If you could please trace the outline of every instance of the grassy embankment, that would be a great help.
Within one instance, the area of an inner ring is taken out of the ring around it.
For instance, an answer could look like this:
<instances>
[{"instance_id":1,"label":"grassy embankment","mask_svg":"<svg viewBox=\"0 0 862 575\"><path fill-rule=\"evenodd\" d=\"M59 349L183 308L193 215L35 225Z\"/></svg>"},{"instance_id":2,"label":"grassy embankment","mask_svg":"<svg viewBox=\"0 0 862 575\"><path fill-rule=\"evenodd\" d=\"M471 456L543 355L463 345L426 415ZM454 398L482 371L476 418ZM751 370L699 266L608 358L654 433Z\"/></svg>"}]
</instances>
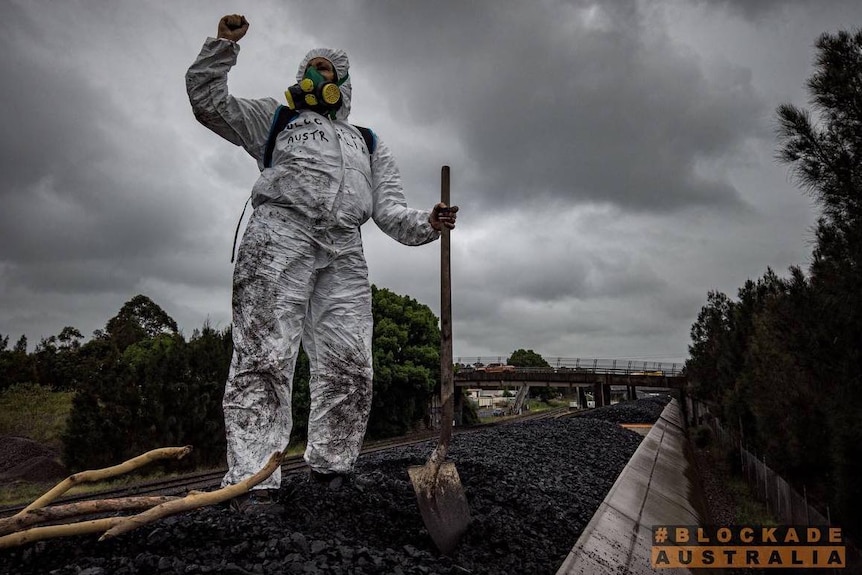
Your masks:
<instances>
[{"instance_id":1,"label":"grassy embankment","mask_svg":"<svg viewBox=\"0 0 862 575\"><path fill-rule=\"evenodd\" d=\"M55 392L34 384L17 384L0 393L0 436L15 436L26 437L57 450L62 450L62 434L65 429L68 416L71 410L73 392Z\"/></svg>"},{"instance_id":2,"label":"grassy embankment","mask_svg":"<svg viewBox=\"0 0 862 575\"><path fill-rule=\"evenodd\" d=\"M0 436L15 436L28 438L62 453L62 437L71 408L74 392L54 392L49 389L33 384L16 384L0 393ZM31 501L47 490L45 485L20 482L7 485L0 485L0 504L7 505Z\"/></svg>"},{"instance_id":3,"label":"grassy embankment","mask_svg":"<svg viewBox=\"0 0 862 575\"><path fill-rule=\"evenodd\" d=\"M14 436L25 437L54 449L60 454L59 458L62 462L62 438L72 406L73 392L56 392L44 387L32 384L17 384L0 393L0 436ZM0 505L13 505L31 502L51 488L55 484L16 482L8 484L0 484ZM181 474L159 472L148 474L144 473L121 477L107 481L76 486L70 490L69 494L94 492L136 484L144 481L169 478Z\"/></svg>"}]
</instances>

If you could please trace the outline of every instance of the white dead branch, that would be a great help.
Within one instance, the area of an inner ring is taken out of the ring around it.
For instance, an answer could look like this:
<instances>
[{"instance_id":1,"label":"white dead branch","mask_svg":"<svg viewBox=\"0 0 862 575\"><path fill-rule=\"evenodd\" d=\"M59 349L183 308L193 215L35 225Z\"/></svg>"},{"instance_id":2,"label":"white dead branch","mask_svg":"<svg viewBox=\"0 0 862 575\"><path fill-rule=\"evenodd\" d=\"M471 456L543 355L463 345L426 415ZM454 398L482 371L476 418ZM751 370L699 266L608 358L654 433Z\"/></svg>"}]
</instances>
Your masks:
<instances>
[{"instance_id":1,"label":"white dead branch","mask_svg":"<svg viewBox=\"0 0 862 575\"><path fill-rule=\"evenodd\" d=\"M223 502L245 493L271 475L281 464L283 452L274 452L265 466L253 476L237 484L228 486L212 492L190 492L186 497L135 497L100 500L51 507L47 506L75 485L87 482L99 481L126 473L159 459L182 458L192 450L191 446L156 449L112 467L78 473L67 478L14 516L0 520L0 548L12 547L50 538L103 532L100 541L112 538L163 518L198 508ZM31 526L76 517L78 518L99 513L136 510L147 509L135 515L98 519L57 525Z\"/></svg>"}]
</instances>

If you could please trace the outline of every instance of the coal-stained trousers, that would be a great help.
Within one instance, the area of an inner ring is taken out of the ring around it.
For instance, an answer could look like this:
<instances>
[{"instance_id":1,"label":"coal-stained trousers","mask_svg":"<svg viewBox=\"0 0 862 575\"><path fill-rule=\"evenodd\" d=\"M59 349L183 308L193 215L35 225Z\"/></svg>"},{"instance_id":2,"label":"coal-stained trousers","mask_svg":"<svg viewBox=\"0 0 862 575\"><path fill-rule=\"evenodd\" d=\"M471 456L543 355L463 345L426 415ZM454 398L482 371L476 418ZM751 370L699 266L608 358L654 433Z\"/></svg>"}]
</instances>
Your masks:
<instances>
[{"instance_id":1,"label":"coal-stained trousers","mask_svg":"<svg viewBox=\"0 0 862 575\"><path fill-rule=\"evenodd\" d=\"M311 375L309 384L311 399L305 460L313 470L325 472L351 472L365 436L372 397L372 329L371 293L359 229L316 227L287 208L263 203L253 212L239 249L233 283L233 332L234 350L223 402L226 429L228 469L222 485L239 483L261 469L274 451L287 448L292 427L291 403L292 381L301 341L310 361ZM282 479L279 469L257 488L278 488Z\"/></svg>"}]
</instances>

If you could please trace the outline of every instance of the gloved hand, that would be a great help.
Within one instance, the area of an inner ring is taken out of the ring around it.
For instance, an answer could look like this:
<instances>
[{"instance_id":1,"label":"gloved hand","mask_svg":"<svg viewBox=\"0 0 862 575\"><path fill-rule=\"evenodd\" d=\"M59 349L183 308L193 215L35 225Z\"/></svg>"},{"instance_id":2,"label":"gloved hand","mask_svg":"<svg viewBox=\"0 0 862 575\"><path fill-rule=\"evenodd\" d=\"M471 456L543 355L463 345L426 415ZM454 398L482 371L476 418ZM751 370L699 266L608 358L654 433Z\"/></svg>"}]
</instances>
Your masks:
<instances>
[{"instance_id":1,"label":"gloved hand","mask_svg":"<svg viewBox=\"0 0 862 575\"><path fill-rule=\"evenodd\" d=\"M458 206L448 206L444 203L440 202L433 207L429 217L429 221L433 228L438 231L442 231L444 226L449 229L453 229L457 218Z\"/></svg>"},{"instance_id":2,"label":"gloved hand","mask_svg":"<svg viewBox=\"0 0 862 575\"><path fill-rule=\"evenodd\" d=\"M223 16L218 25L217 37L226 39L237 42L245 35L249 27L249 23L243 15L235 14Z\"/></svg>"}]
</instances>

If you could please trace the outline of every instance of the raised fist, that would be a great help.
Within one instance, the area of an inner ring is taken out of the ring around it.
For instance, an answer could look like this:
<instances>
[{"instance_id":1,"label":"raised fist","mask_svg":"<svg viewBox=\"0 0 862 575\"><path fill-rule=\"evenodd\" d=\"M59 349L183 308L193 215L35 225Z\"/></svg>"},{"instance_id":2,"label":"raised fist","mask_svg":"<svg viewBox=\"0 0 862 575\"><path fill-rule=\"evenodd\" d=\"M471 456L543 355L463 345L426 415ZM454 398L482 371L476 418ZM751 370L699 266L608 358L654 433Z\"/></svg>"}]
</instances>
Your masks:
<instances>
[{"instance_id":1,"label":"raised fist","mask_svg":"<svg viewBox=\"0 0 862 575\"><path fill-rule=\"evenodd\" d=\"M226 39L237 42L245 35L249 27L249 23L243 15L235 14L223 16L218 25L218 32L217 37Z\"/></svg>"}]
</instances>

